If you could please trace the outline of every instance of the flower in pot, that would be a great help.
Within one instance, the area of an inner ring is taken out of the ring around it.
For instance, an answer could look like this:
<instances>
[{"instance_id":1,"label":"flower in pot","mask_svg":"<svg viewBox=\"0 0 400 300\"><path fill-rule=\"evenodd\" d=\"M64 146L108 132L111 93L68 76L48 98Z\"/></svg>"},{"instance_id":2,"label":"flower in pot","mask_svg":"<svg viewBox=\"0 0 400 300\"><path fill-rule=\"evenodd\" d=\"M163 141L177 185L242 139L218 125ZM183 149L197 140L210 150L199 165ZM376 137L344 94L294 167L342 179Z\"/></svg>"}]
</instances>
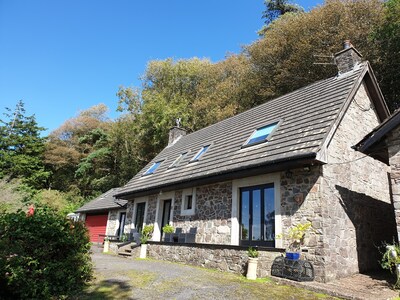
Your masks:
<instances>
[{"instance_id":1,"label":"flower in pot","mask_svg":"<svg viewBox=\"0 0 400 300\"><path fill-rule=\"evenodd\" d=\"M288 241L289 241L289 245L286 250L286 258L296 260L300 258L300 255L301 247L304 243L305 236L307 232L311 229L312 225L310 221L305 223L299 223L298 225L294 226L291 227L286 234L281 234L276 237L281 238L283 238Z\"/></svg>"},{"instance_id":2,"label":"flower in pot","mask_svg":"<svg viewBox=\"0 0 400 300\"><path fill-rule=\"evenodd\" d=\"M258 249L252 248L254 247L249 247L247 251L248 256L249 256L247 273L246 278L251 280L255 280L257 277L257 272L258 258L259 254L257 250Z\"/></svg>"},{"instance_id":3,"label":"flower in pot","mask_svg":"<svg viewBox=\"0 0 400 300\"><path fill-rule=\"evenodd\" d=\"M164 237L164 241L167 242L171 242L172 237L172 233L173 234L175 230L173 226L168 224L166 225L162 228L162 230Z\"/></svg>"},{"instance_id":4,"label":"flower in pot","mask_svg":"<svg viewBox=\"0 0 400 300\"><path fill-rule=\"evenodd\" d=\"M154 227L153 225L145 225L142 230L140 239L141 245L140 254L140 258L146 258L147 254L147 243L151 238L153 233Z\"/></svg>"}]
</instances>

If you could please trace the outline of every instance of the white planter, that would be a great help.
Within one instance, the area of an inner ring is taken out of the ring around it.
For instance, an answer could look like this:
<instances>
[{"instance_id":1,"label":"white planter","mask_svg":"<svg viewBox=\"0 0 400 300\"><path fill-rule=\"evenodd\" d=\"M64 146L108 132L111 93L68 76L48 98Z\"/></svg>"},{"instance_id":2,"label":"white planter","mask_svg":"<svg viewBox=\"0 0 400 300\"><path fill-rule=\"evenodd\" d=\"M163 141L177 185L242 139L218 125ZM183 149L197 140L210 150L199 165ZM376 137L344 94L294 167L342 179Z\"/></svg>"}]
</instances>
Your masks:
<instances>
[{"instance_id":1,"label":"white planter","mask_svg":"<svg viewBox=\"0 0 400 300\"><path fill-rule=\"evenodd\" d=\"M103 252L109 252L109 250L110 242L106 240L105 239L104 244Z\"/></svg>"},{"instance_id":2,"label":"white planter","mask_svg":"<svg viewBox=\"0 0 400 300\"><path fill-rule=\"evenodd\" d=\"M255 280L257 277L257 272L258 258L250 258L249 256L248 265L248 266L246 278L250 280Z\"/></svg>"},{"instance_id":3,"label":"white planter","mask_svg":"<svg viewBox=\"0 0 400 300\"><path fill-rule=\"evenodd\" d=\"M140 258L142 259L146 258L147 254L147 244L141 244L140 253Z\"/></svg>"}]
</instances>

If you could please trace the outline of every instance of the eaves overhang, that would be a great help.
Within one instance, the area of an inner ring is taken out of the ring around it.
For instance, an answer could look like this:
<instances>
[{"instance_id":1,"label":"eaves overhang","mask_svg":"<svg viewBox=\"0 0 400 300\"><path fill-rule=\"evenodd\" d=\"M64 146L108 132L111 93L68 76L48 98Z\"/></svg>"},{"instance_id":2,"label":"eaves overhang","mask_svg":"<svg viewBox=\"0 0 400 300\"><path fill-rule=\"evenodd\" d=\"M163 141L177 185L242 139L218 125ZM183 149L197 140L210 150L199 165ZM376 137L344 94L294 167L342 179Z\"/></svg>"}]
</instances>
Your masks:
<instances>
[{"instance_id":1,"label":"eaves overhang","mask_svg":"<svg viewBox=\"0 0 400 300\"><path fill-rule=\"evenodd\" d=\"M320 165L326 163L317 159L317 152L312 152L310 153L301 154L290 158L284 158L255 165L242 167L212 174L206 176L202 176L197 178L183 179L171 183L161 184L141 189L122 192L114 195L117 199L132 200L137 197L141 197L150 195L157 194L161 191L165 192L197 186L247 177L276 172L313 165Z\"/></svg>"}]
</instances>

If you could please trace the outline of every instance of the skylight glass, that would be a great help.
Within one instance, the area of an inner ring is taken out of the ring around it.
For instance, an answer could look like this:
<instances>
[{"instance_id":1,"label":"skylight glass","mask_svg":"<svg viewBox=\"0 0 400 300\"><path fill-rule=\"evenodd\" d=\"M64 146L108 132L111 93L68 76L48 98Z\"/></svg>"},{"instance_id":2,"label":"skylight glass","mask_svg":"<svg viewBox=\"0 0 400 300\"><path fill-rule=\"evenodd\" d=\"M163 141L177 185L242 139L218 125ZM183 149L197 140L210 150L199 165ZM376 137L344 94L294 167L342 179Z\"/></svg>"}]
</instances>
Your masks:
<instances>
[{"instance_id":1,"label":"skylight glass","mask_svg":"<svg viewBox=\"0 0 400 300\"><path fill-rule=\"evenodd\" d=\"M187 152L180 154L175 160L169 167L169 168L173 168L178 166L185 157L187 156L188 152Z\"/></svg>"},{"instance_id":2,"label":"skylight glass","mask_svg":"<svg viewBox=\"0 0 400 300\"><path fill-rule=\"evenodd\" d=\"M163 162L161 161L157 162L156 162L142 175L148 175L153 174L160 165Z\"/></svg>"},{"instance_id":3,"label":"skylight glass","mask_svg":"<svg viewBox=\"0 0 400 300\"><path fill-rule=\"evenodd\" d=\"M208 146L203 146L200 150L191 160L191 162L198 161L203 154L207 151L210 145L206 145Z\"/></svg>"},{"instance_id":4,"label":"skylight glass","mask_svg":"<svg viewBox=\"0 0 400 300\"><path fill-rule=\"evenodd\" d=\"M248 140L245 145L252 145L258 143L264 142L270 134L276 127L278 123L279 122L277 122L272 124L256 129L258 130L255 130Z\"/></svg>"}]
</instances>

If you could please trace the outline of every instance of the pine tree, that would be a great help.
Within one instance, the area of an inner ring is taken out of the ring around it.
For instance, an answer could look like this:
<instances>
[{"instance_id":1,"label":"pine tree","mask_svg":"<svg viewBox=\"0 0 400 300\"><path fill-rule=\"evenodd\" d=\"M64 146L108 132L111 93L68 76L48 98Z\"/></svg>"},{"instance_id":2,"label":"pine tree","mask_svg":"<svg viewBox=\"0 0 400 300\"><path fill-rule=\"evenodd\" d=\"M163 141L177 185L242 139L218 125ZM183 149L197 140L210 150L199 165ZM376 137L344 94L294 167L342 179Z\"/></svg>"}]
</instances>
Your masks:
<instances>
[{"instance_id":1,"label":"pine tree","mask_svg":"<svg viewBox=\"0 0 400 300\"><path fill-rule=\"evenodd\" d=\"M40 132L45 128L38 126L34 115L30 116L25 115L24 103L20 100L17 104L14 112L10 108L6 108L5 118L0 120L0 178L21 178L23 182L34 188L41 188L46 185L46 181L50 174L44 169L43 160L44 146L45 138L40 136Z\"/></svg>"}]
</instances>

